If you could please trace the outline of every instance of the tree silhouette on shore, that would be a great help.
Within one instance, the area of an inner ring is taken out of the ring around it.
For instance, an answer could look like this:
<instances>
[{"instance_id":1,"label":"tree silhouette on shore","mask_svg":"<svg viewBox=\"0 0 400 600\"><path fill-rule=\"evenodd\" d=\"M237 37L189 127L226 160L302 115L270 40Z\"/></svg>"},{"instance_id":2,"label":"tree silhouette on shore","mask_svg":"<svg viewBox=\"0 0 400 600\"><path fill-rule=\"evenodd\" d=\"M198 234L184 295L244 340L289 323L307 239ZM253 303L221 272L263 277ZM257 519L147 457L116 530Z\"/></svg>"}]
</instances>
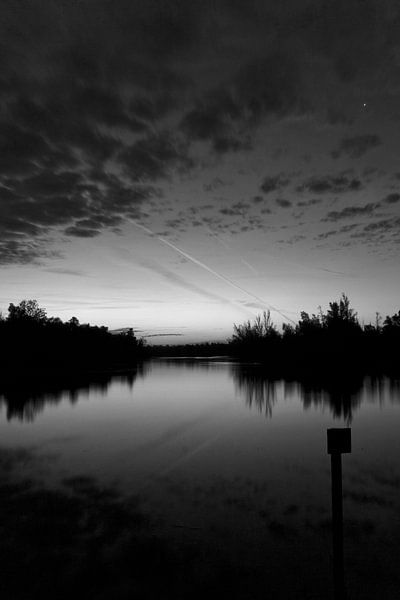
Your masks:
<instances>
[{"instance_id":1,"label":"tree silhouette on shore","mask_svg":"<svg viewBox=\"0 0 400 600\"><path fill-rule=\"evenodd\" d=\"M242 325L234 325L234 333L229 345L233 353L242 359L256 359L273 368L307 370L311 371L337 369L350 371L355 370L381 371L383 369L398 370L397 352L400 346L400 313L386 317L382 325L378 314L374 324L361 325L356 312L350 305L349 298L343 293L338 301L330 302L326 313L320 308L317 314L310 314L302 310L297 326L283 324L282 333L278 331L272 322L269 312L256 317L252 324L249 320Z\"/></svg>"},{"instance_id":2,"label":"tree silhouette on shore","mask_svg":"<svg viewBox=\"0 0 400 600\"><path fill-rule=\"evenodd\" d=\"M144 356L144 342L136 338L132 330L117 334L110 333L107 327L92 326L88 324L81 324L75 316L65 323L59 317L48 317L45 310L39 306L37 300L24 300L17 305L10 303L7 317L0 318L0 363L6 370L37 369L45 370L49 368L68 368L72 366L78 368L111 367L134 364Z\"/></svg>"}]
</instances>

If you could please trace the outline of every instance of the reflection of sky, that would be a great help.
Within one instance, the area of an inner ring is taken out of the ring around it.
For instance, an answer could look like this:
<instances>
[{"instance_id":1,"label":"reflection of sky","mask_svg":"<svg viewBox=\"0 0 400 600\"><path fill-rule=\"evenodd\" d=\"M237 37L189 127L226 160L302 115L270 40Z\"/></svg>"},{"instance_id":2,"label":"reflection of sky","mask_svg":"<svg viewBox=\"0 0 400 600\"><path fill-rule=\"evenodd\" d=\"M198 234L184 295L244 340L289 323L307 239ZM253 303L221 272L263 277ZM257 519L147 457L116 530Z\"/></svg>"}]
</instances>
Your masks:
<instances>
[{"instance_id":1,"label":"reflection of sky","mask_svg":"<svg viewBox=\"0 0 400 600\"><path fill-rule=\"evenodd\" d=\"M320 402L304 403L301 385L279 381L273 387L273 399L268 410L249 400L249 393L253 393L253 378L247 390L244 377L239 387L231 377L236 372L227 364L199 364L153 363L150 369L130 387L118 378L111 382L107 390L78 392L74 404L69 403L67 393L62 395L58 404L44 405L32 421L5 420L4 405L0 413L0 432L3 448L29 448L39 459L40 475L53 482L69 476L82 475L94 476L104 483L113 483L126 492L139 495L145 509L161 519L161 527L169 535L194 536L197 542L219 544L244 564L262 560L282 573L282 561L294 560L291 584L306 570L318 589L330 575L329 555L330 549L330 463L326 448L326 428L345 426L346 419L333 418L327 394L320 396ZM352 454L343 456L346 538L351 584L356 587L367 574L373 559L364 544L373 549L374 557L386 564L379 577L396 570L394 546L400 539L396 517L399 506L400 477L398 424L400 416L398 388L385 379L376 387L367 379L359 390L352 421ZM20 470L28 469L33 477L32 462Z\"/></svg>"}]
</instances>

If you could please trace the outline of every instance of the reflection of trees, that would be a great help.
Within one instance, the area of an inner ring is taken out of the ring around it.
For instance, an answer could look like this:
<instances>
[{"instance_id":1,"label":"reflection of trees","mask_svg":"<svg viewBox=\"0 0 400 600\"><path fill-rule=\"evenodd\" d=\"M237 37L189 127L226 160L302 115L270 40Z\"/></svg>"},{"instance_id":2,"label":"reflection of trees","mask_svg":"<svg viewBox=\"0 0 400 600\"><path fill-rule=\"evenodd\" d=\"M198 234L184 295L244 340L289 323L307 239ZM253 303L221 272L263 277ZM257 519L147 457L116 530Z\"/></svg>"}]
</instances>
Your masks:
<instances>
[{"instance_id":1,"label":"reflection of trees","mask_svg":"<svg viewBox=\"0 0 400 600\"><path fill-rule=\"evenodd\" d=\"M255 407L262 413L269 417L272 417L272 409L276 399L276 382L266 377L258 367L246 365L234 364L231 368L231 372L237 392L244 395L246 403L250 408Z\"/></svg>"},{"instance_id":2,"label":"reflection of trees","mask_svg":"<svg viewBox=\"0 0 400 600\"><path fill-rule=\"evenodd\" d=\"M360 376L344 377L334 378L328 377L324 379L311 381L307 380L300 382L299 389L303 403L304 408L307 409L311 406L328 406L334 418L343 418L349 425L352 421L353 417L353 412L360 406L363 401L364 395L364 379L361 375Z\"/></svg>"},{"instance_id":3,"label":"reflection of trees","mask_svg":"<svg viewBox=\"0 0 400 600\"><path fill-rule=\"evenodd\" d=\"M254 406L260 411L271 417L273 407L276 401L278 384L283 385L284 396L298 396L301 400L305 409L315 406L328 407L334 418L341 418L351 423L355 411L365 399L382 402L386 392L392 398L400 398L400 381L381 377L365 377L356 374L337 377L325 374L301 376L300 374L290 380L277 379L268 374L262 366L252 365L232 364L231 371L236 390L244 396L246 404L251 408Z\"/></svg>"},{"instance_id":4,"label":"reflection of trees","mask_svg":"<svg viewBox=\"0 0 400 600\"><path fill-rule=\"evenodd\" d=\"M21 421L33 421L38 414L43 411L46 405L59 403L63 400L68 400L72 405L90 393L106 394L111 383L119 382L131 388L138 376L143 376L147 373L143 363L138 363L135 368L123 373L116 374L111 372L95 373L74 373L73 375L65 373L40 377L33 375L29 376L25 375L23 379L12 377L0 382L0 406L5 406L8 420L17 419Z\"/></svg>"}]
</instances>

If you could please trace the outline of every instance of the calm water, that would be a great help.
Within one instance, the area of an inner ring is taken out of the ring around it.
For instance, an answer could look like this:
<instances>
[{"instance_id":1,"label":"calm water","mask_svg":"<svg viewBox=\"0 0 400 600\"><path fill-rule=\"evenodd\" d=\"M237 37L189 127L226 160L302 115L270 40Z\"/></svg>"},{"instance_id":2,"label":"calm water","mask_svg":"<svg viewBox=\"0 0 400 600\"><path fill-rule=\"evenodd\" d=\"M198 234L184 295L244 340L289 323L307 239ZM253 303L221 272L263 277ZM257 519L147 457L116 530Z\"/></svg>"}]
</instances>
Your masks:
<instances>
[{"instance_id":1,"label":"calm water","mask_svg":"<svg viewBox=\"0 0 400 600\"><path fill-rule=\"evenodd\" d=\"M330 427L352 427L352 454L343 455L345 561L350 598L375 598L384 592L388 599L399 597L400 587L400 385L394 380L367 378L344 384L337 381L317 384L266 380L256 367L236 365L221 361L160 361L149 363L133 376L104 376L101 381L87 381L45 389L9 389L0 394L0 442L1 452L26 451L18 462L19 476L37 479L54 488L70 477L92 477L101 484L138 499L142 511L155 522L158 531L170 544L202 548L202 556L211 557L203 564L201 577L207 579L213 569L221 569L223 563L261 581L275 597L331 598L332 577L330 460L326 447L326 430Z\"/></svg>"}]
</instances>

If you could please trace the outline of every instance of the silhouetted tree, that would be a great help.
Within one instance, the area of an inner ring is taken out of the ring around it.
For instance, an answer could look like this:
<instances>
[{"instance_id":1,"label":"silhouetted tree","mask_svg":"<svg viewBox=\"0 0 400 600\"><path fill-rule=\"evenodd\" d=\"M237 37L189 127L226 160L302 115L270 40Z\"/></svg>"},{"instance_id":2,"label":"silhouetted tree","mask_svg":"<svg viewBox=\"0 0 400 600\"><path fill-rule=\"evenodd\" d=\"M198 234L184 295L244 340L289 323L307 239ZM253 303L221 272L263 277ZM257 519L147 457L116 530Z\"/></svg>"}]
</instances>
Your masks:
<instances>
[{"instance_id":1,"label":"silhouetted tree","mask_svg":"<svg viewBox=\"0 0 400 600\"><path fill-rule=\"evenodd\" d=\"M393 315L394 316L386 316L385 320L384 321L383 328L385 331L392 330L399 332L400 332L400 310L398 313Z\"/></svg>"},{"instance_id":2,"label":"silhouetted tree","mask_svg":"<svg viewBox=\"0 0 400 600\"><path fill-rule=\"evenodd\" d=\"M143 357L143 341L136 338L132 329L129 334L111 334L106 327L92 326L88 324L80 325L77 317L72 317L69 322L64 322L58 317L47 317L45 309L41 308L36 300L24 300L17 305L10 303L7 319L0 321L0 367L16 370L29 369L66 368L72 366L79 368L133 364Z\"/></svg>"},{"instance_id":3,"label":"silhouetted tree","mask_svg":"<svg viewBox=\"0 0 400 600\"><path fill-rule=\"evenodd\" d=\"M345 327L353 329L359 329L360 327L357 316L357 314L350 306L350 302L347 296L343 293L339 301L340 302L333 302L329 303L329 308L325 316L323 314L323 324L328 328L333 329L340 328L343 330Z\"/></svg>"},{"instance_id":4,"label":"silhouetted tree","mask_svg":"<svg viewBox=\"0 0 400 600\"><path fill-rule=\"evenodd\" d=\"M44 322L47 317L46 312L43 308L39 307L37 300L22 300L18 305L10 304L8 310L8 320L13 321L28 320L38 322Z\"/></svg>"},{"instance_id":5,"label":"silhouetted tree","mask_svg":"<svg viewBox=\"0 0 400 600\"><path fill-rule=\"evenodd\" d=\"M257 315L252 324L249 320L240 325L234 324L233 342L245 343L250 342L259 341L268 338L275 337L273 338L280 337L271 319L270 310L264 311L262 315Z\"/></svg>"},{"instance_id":6,"label":"silhouetted tree","mask_svg":"<svg viewBox=\"0 0 400 600\"><path fill-rule=\"evenodd\" d=\"M343 293L338 301L330 302L326 313L320 308L316 314L310 314L302 310L297 326L284 324L280 334L272 324L269 314L264 313L264 318L258 316L252 324L249 320L241 325L234 325L234 333L230 345L232 353L242 358L248 357L264 362L275 371L290 370L297 373L302 372L314 373L326 370L334 371L357 372L364 369L374 372L387 368L395 367L396 348L400 343L400 313L386 318L381 328L379 314L376 318L376 325L360 326L356 311L351 307L348 296Z\"/></svg>"}]
</instances>

